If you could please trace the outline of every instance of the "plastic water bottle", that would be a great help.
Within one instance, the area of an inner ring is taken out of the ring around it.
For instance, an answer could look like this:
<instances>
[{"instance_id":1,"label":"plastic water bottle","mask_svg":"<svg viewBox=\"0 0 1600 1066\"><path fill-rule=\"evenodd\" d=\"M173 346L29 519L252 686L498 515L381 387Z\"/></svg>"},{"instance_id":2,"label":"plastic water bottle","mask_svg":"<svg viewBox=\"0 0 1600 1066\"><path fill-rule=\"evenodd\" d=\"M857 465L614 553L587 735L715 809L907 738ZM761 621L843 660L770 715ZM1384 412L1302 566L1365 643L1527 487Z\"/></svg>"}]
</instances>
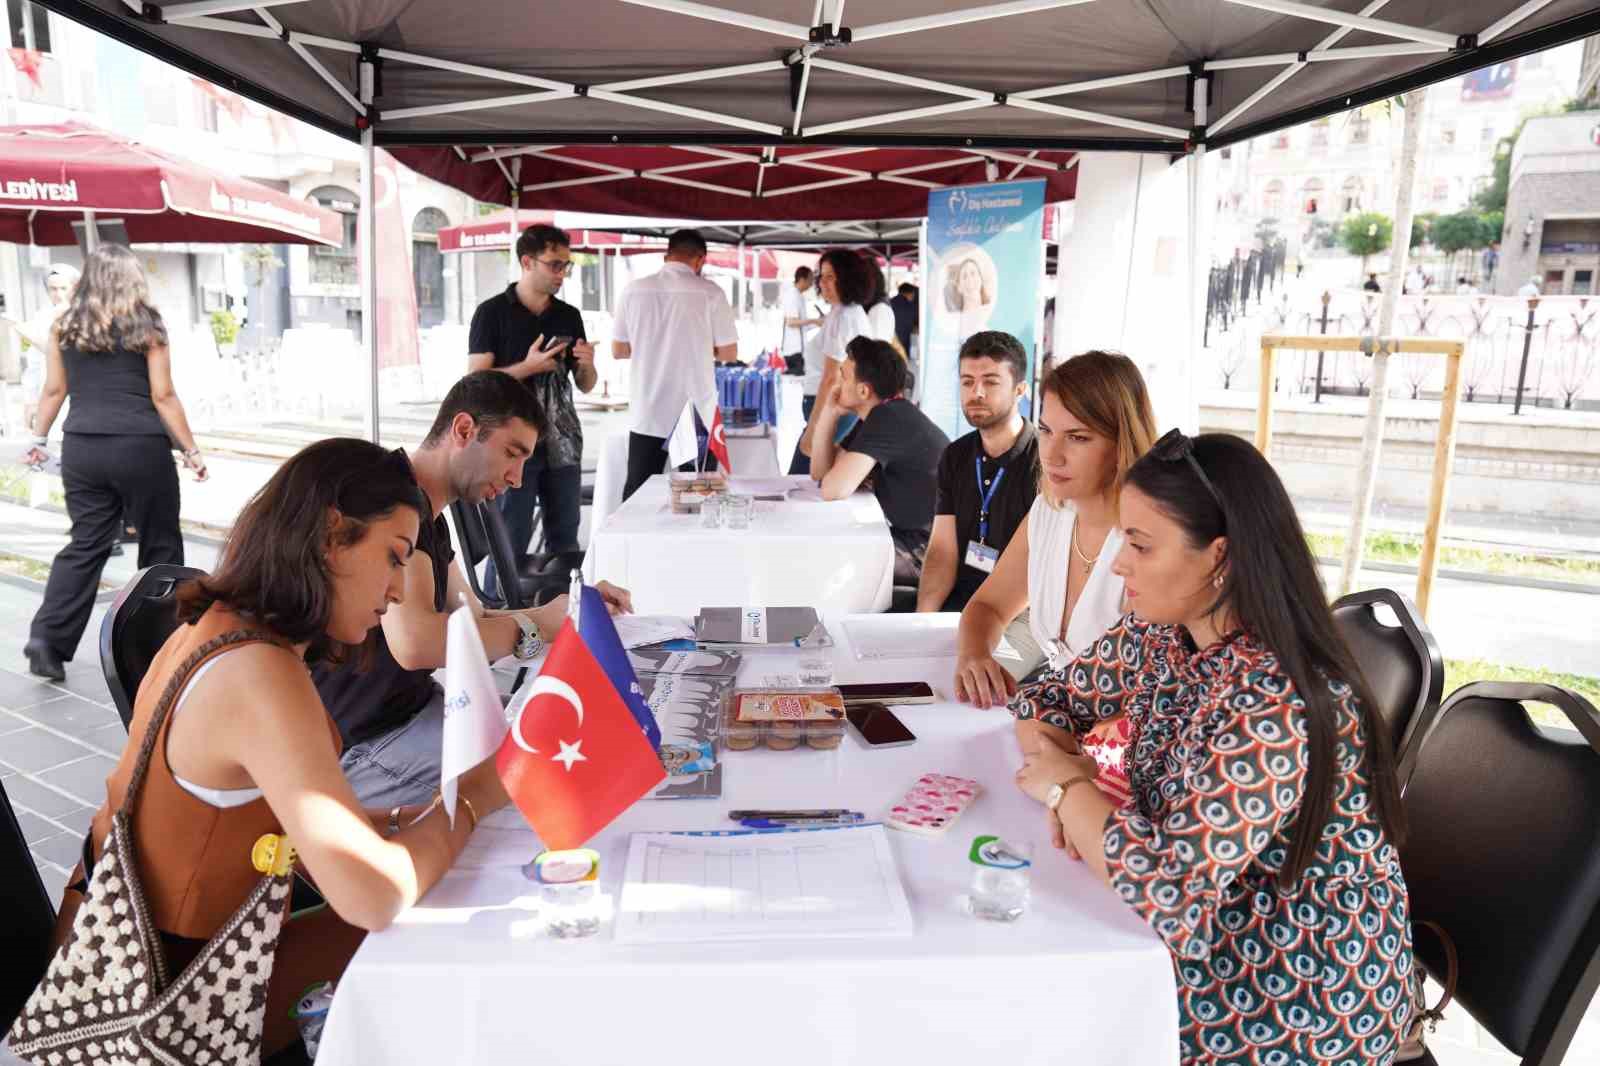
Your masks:
<instances>
[{"instance_id":1,"label":"plastic water bottle","mask_svg":"<svg viewBox=\"0 0 1600 1066\"><path fill-rule=\"evenodd\" d=\"M328 1012L332 1004L335 987L334 982L326 981L313 984L305 989L290 1012L297 1025L309 1059L315 1059Z\"/></svg>"}]
</instances>

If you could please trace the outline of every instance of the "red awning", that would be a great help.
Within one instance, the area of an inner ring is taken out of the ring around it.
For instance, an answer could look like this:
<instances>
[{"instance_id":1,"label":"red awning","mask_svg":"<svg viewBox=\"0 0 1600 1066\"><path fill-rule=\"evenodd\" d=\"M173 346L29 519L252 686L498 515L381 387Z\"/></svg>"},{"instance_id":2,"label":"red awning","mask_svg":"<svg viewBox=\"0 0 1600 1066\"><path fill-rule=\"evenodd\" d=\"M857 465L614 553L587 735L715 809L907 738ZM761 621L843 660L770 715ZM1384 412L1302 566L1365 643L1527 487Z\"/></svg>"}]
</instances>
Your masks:
<instances>
[{"instance_id":1,"label":"red awning","mask_svg":"<svg viewBox=\"0 0 1600 1066\"><path fill-rule=\"evenodd\" d=\"M486 250L506 250L512 242L512 219L510 211L501 211L479 217L455 226L442 227L437 234L439 250L444 253ZM638 234L579 228L567 228L573 251L609 251L620 248L625 251L658 252L664 250L665 242L658 237ZM516 229L518 233L535 224L561 225L554 211L517 211Z\"/></svg>"},{"instance_id":2,"label":"red awning","mask_svg":"<svg viewBox=\"0 0 1600 1066\"><path fill-rule=\"evenodd\" d=\"M234 177L84 124L66 123L60 125L0 127L0 240L21 244L70 245L79 242L73 223L82 223L85 212L94 212L97 222L120 221L132 243L284 243L340 245L343 239L342 221L335 213L250 180Z\"/></svg>"},{"instance_id":3,"label":"red awning","mask_svg":"<svg viewBox=\"0 0 1600 1066\"><path fill-rule=\"evenodd\" d=\"M409 167L486 202L510 204L512 173L520 187L519 207L581 212L740 222L911 219L925 216L929 190L1001 179L1045 178L1047 202L1073 199L1076 183L1075 152L1064 151L1011 152L897 148L731 148L692 146L583 145L516 147L473 146L467 136L459 148L393 147L394 156Z\"/></svg>"}]
</instances>

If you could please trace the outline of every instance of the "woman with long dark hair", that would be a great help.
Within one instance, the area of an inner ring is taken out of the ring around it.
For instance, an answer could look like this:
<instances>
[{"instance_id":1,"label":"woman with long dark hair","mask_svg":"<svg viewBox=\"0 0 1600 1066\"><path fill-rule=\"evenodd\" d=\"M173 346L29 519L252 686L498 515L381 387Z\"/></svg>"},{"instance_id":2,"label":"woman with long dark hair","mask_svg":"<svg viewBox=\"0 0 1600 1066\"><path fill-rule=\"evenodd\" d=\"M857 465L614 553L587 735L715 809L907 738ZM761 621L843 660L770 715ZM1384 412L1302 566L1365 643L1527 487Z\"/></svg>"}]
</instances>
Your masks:
<instances>
[{"instance_id":1,"label":"woman with long dark hair","mask_svg":"<svg viewBox=\"0 0 1600 1066\"><path fill-rule=\"evenodd\" d=\"M1187 437L1174 430L1128 471L1119 503L1125 543L1115 563L1132 611L1072 663L1027 688L1037 705L1064 713L1069 729L1019 721L1025 756L1017 785L1049 809L1055 843L1077 854L1162 937L1175 959L1183 1061L1390 1063L1410 1016L1413 964L1407 892L1397 854L1405 831L1392 753L1368 685L1336 628L1293 505L1273 468L1250 444L1227 434ZM1118 808L1093 785L1096 763L1080 754L1076 741L1099 721L1126 712L1132 719L1131 800Z\"/></svg>"},{"instance_id":2,"label":"woman with long dark hair","mask_svg":"<svg viewBox=\"0 0 1600 1066\"><path fill-rule=\"evenodd\" d=\"M848 344L857 336L871 336L871 325L864 308L873 296L873 285L867 264L858 253L849 249L833 249L820 256L817 278L821 295L830 305L815 343L818 358L814 362L808 357L802 410L806 420L789 469L790 474L810 473L811 438L818 410L835 386ZM842 434L854 422L853 418L839 428Z\"/></svg>"},{"instance_id":3,"label":"woman with long dark hair","mask_svg":"<svg viewBox=\"0 0 1600 1066\"><path fill-rule=\"evenodd\" d=\"M430 889L456 861L480 818L508 802L491 757L462 777L453 813L441 801L364 811L340 767L340 733L321 701L307 666L358 657L386 609L404 599L406 562L432 514L404 454L355 439L330 439L308 446L286 462L240 513L214 572L179 588L180 624L158 652L137 692L127 746L106 784L106 801L93 819L88 850L97 867L103 861L119 810L128 818L142 898L168 973L177 976L227 924L259 879L251 849L263 835L286 835L328 906L310 907L286 920L272 950L242 978L243 1011L255 1011L254 1034L268 1057L298 1038L289 1008L311 983L338 978L367 931L380 930ZM124 965L114 939L78 910L102 906L81 875L65 890L56 930L80 965L95 972ZM27 1009L59 1018L47 1048L19 1053L30 1061L87 1044L90 1061L100 1034L80 1002L40 991ZM11 1047L28 1043L28 1030L12 1030ZM139 766L146 747L159 755Z\"/></svg>"},{"instance_id":4,"label":"woman with long dark hair","mask_svg":"<svg viewBox=\"0 0 1600 1066\"><path fill-rule=\"evenodd\" d=\"M25 652L32 674L56 681L65 680L63 663L72 659L91 614L101 573L125 522L139 530L139 567L185 560L179 522L179 484L170 452L175 441L182 452L182 462L202 481L208 474L172 382L167 330L159 312L150 304L149 288L137 258L124 246L107 244L91 254L67 306L55 323L47 352L45 382L34 424L35 442L28 461L43 462L50 429L66 398L73 399L62 437L61 470L71 527L70 542L53 561L43 601L33 620Z\"/></svg>"}]
</instances>

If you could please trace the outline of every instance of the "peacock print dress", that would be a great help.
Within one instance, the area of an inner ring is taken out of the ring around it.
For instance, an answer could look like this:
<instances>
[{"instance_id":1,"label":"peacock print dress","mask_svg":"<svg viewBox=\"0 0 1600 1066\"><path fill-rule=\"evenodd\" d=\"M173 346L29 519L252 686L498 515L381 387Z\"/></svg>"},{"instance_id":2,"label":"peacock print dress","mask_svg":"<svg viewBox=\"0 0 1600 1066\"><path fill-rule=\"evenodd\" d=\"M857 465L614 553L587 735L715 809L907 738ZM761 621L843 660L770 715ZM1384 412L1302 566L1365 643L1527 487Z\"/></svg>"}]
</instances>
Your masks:
<instances>
[{"instance_id":1,"label":"peacock print dress","mask_svg":"<svg viewBox=\"0 0 1600 1066\"><path fill-rule=\"evenodd\" d=\"M1012 710L1085 736L1099 721L1127 711L1133 738L1126 761L1133 797L1107 818L1102 844L1112 887L1164 940L1173 956L1179 1000L1181 1053L1184 1064L1293 1064L1305 1062L1388 1066L1411 1011L1412 949L1407 894L1397 855L1374 811L1363 756L1365 742L1354 694L1342 681L1329 681L1337 717L1332 806L1315 857L1291 892L1280 891L1275 878L1290 852L1305 781L1308 752L1304 702L1272 652L1243 630L1198 651L1183 627L1142 623L1130 615L1117 623L1075 661L1023 688Z\"/></svg>"}]
</instances>

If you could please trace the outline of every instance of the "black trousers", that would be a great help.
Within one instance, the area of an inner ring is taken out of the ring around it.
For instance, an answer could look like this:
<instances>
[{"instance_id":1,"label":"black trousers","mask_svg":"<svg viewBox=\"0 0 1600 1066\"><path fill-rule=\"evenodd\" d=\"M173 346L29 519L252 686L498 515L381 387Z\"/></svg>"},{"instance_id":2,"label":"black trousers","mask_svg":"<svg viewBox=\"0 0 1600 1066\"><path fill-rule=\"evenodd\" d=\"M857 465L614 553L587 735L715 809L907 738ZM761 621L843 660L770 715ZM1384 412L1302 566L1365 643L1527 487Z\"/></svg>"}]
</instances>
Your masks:
<instances>
[{"instance_id":1,"label":"black trousers","mask_svg":"<svg viewBox=\"0 0 1600 1066\"><path fill-rule=\"evenodd\" d=\"M46 644L63 661L72 659L92 612L103 568L125 520L139 530L139 568L161 563L183 564L184 550L179 524L180 495L177 471L167 437L151 435L124 436L66 433L62 448L62 473L68 514L71 520L70 542L53 560L43 601L31 624L30 639Z\"/></svg>"},{"instance_id":2,"label":"black trousers","mask_svg":"<svg viewBox=\"0 0 1600 1066\"><path fill-rule=\"evenodd\" d=\"M629 440L627 475L622 497L624 502L652 476L663 473L666 469L667 457L666 445L669 438L651 436L630 431ZM719 468L716 458L708 451L705 458L704 469L711 472ZM685 464L679 469L688 470L695 469L693 464Z\"/></svg>"}]
</instances>

